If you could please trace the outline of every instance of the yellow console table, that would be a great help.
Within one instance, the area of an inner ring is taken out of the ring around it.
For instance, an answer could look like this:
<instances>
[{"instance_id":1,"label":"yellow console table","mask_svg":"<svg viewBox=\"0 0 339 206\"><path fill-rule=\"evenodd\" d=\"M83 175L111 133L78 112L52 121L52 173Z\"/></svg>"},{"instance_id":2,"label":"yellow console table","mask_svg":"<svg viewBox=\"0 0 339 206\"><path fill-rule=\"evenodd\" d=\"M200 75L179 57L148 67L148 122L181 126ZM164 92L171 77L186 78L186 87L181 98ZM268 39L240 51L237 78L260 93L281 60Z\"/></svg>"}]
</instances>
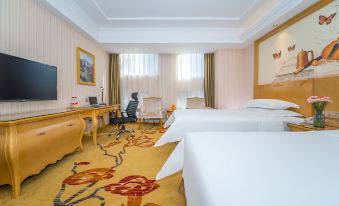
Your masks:
<instances>
[{"instance_id":1,"label":"yellow console table","mask_svg":"<svg viewBox=\"0 0 339 206\"><path fill-rule=\"evenodd\" d=\"M14 197L20 196L20 188L23 180L32 175L38 174L48 165L54 163L58 160L62 159L65 155L73 152L78 148L82 149L82 138L85 128L85 123L81 116L81 111L63 110L53 110L49 111L44 111L33 113L26 113L0 116L0 185L11 185Z\"/></svg>"},{"instance_id":2,"label":"yellow console table","mask_svg":"<svg viewBox=\"0 0 339 206\"><path fill-rule=\"evenodd\" d=\"M74 108L74 110L79 111L80 111L81 117L84 118L91 118L92 120L93 133L92 134L93 140L93 144L96 145L97 145L97 139L98 121L98 117L102 117L103 121L104 121L103 115L106 113L113 112L116 116L119 109L120 105L116 104L118 105L110 105L98 107L84 107ZM103 127L105 124L105 122L103 122Z\"/></svg>"}]
</instances>

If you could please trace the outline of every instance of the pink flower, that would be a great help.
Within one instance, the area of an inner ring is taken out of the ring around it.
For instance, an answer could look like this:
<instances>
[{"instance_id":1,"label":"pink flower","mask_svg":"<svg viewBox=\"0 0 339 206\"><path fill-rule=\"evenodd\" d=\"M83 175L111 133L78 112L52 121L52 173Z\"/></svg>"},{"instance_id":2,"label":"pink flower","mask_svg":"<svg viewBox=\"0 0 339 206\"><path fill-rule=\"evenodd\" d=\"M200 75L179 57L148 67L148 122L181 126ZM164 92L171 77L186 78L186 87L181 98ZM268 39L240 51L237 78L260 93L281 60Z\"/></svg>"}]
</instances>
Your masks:
<instances>
[{"instance_id":1,"label":"pink flower","mask_svg":"<svg viewBox=\"0 0 339 206\"><path fill-rule=\"evenodd\" d=\"M316 96L312 96L308 98L307 101L308 103L312 104L318 102L330 103L334 102L330 99L331 98L327 96L321 97Z\"/></svg>"}]
</instances>

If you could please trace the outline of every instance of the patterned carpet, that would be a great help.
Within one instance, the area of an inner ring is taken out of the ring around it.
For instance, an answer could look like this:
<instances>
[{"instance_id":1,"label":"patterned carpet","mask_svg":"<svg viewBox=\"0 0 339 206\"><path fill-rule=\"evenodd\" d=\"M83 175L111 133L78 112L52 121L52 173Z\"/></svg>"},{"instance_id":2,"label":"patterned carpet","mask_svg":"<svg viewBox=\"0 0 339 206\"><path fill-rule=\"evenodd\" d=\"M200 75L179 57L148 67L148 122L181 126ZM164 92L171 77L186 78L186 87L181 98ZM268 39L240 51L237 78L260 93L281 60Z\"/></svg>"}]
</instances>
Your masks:
<instances>
[{"instance_id":1,"label":"patterned carpet","mask_svg":"<svg viewBox=\"0 0 339 206\"><path fill-rule=\"evenodd\" d=\"M156 206L160 205L165 206L178 206L185 205L185 197L177 191L181 181L181 174L175 175L160 181L154 181L156 175L174 148L174 144L167 145L160 148L153 148L154 144L164 131L155 126L149 125L143 125L142 130L137 130L137 125L130 124L126 127L136 129L136 134L134 138L128 134L124 134L120 140L116 141L114 136L109 137L106 133L98 137L99 145L93 146L91 137L84 136L84 152L77 151L72 154L66 156L55 164L49 166L38 175L28 178L22 185L22 193L19 198L13 199L11 195L11 186L0 186L0 206L10 206L14 205L23 206L27 205L32 206L45 206L49 205L60 206L72 205L87 206ZM109 126L99 132L106 132L115 130L117 127Z\"/></svg>"}]
</instances>

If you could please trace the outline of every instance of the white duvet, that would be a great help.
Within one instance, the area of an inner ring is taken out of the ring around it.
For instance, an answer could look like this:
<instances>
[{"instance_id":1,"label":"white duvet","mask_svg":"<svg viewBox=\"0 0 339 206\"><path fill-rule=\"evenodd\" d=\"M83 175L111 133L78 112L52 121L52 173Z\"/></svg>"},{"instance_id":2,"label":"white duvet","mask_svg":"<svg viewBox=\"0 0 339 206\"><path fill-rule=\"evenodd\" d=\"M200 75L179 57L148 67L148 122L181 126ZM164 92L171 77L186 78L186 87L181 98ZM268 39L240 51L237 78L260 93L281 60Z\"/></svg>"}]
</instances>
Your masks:
<instances>
[{"instance_id":1,"label":"white duvet","mask_svg":"<svg viewBox=\"0 0 339 206\"><path fill-rule=\"evenodd\" d=\"M330 132L253 132L245 133L241 132L219 133L190 133L185 141L184 148L185 152L184 165L184 177L186 201L188 206L215 206L226 205L249 206L339 206L339 130Z\"/></svg>"},{"instance_id":2,"label":"white duvet","mask_svg":"<svg viewBox=\"0 0 339 206\"><path fill-rule=\"evenodd\" d=\"M170 126L160 139L156 142L155 147L157 147L172 142L180 141L186 137L189 132L221 131L282 131L286 130L286 123L289 122L299 123L303 121L303 119L295 117L280 117L272 115L269 113L264 113L249 109L236 109L232 110L176 110L165 123L164 127Z\"/></svg>"},{"instance_id":3,"label":"white duvet","mask_svg":"<svg viewBox=\"0 0 339 206\"><path fill-rule=\"evenodd\" d=\"M168 128L175 120L180 118L183 117L196 117L198 118L210 116L225 116L226 114L230 114L234 113L232 111L236 112L238 110L226 110L208 109L184 109L180 110L175 110L170 116L165 123L163 127L166 128Z\"/></svg>"}]
</instances>

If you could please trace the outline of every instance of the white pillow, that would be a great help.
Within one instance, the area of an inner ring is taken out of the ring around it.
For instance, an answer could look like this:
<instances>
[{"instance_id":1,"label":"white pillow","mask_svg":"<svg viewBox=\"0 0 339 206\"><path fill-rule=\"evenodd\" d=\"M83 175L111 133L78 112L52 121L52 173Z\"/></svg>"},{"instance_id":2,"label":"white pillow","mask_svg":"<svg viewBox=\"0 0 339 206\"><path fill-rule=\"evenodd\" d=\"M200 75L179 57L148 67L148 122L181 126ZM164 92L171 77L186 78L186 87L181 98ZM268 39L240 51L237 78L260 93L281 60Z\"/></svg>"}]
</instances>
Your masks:
<instances>
[{"instance_id":1,"label":"white pillow","mask_svg":"<svg viewBox=\"0 0 339 206\"><path fill-rule=\"evenodd\" d=\"M277 110L271 109L253 108L247 108L252 111L257 112L261 115L272 117L302 117L302 115L296 112L288 110Z\"/></svg>"},{"instance_id":2,"label":"white pillow","mask_svg":"<svg viewBox=\"0 0 339 206\"><path fill-rule=\"evenodd\" d=\"M247 108L258 108L269 109L282 110L290 108L300 108L299 105L289 102L281 100L273 99L253 99L255 100L251 100L246 103L245 103L244 107Z\"/></svg>"}]
</instances>

